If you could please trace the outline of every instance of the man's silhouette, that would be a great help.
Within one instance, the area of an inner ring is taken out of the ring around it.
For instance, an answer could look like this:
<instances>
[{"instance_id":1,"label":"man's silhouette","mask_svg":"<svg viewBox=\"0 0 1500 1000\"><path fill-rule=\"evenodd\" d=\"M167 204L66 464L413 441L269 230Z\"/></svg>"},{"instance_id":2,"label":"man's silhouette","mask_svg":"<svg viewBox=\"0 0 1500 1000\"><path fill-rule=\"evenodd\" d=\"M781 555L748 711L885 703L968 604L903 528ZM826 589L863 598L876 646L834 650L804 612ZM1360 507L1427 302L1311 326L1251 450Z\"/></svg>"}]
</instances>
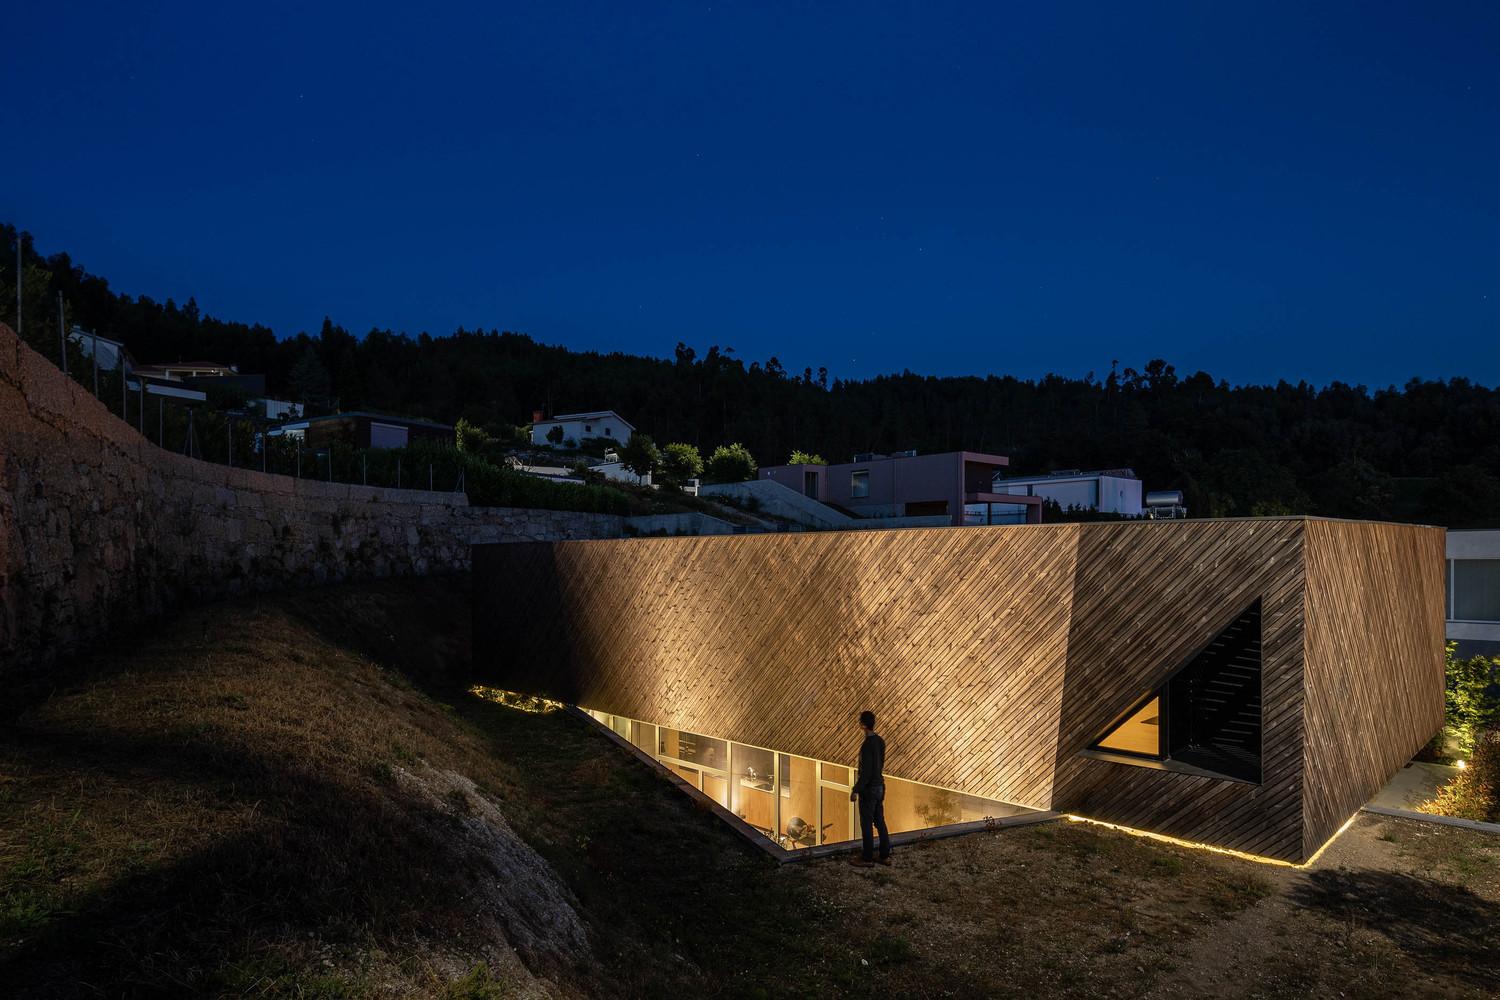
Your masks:
<instances>
[{"instance_id":1,"label":"man's silhouette","mask_svg":"<svg viewBox=\"0 0 1500 1000\"><path fill-rule=\"evenodd\" d=\"M859 723L864 734L859 756L858 769L851 793L851 800L857 800L862 841L862 854L850 862L857 867L868 867L874 863L872 830L879 833L879 863L889 866L891 852L883 808L885 789L883 774L885 743L875 732L875 717L873 712L867 710L860 713Z\"/></svg>"}]
</instances>

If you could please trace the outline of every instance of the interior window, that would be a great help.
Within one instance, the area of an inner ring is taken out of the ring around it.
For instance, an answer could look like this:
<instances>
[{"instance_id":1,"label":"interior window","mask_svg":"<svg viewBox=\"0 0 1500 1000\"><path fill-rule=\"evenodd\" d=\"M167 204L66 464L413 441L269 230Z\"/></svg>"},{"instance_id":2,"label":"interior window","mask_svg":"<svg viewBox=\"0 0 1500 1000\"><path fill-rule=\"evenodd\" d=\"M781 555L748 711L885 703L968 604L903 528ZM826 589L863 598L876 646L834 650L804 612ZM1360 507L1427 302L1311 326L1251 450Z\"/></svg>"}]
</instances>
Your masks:
<instances>
[{"instance_id":1,"label":"interior window","mask_svg":"<svg viewBox=\"0 0 1500 1000\"><path fill-rule=\"evenodd\" d=\"M855 498L867 498L869 494L869 473L867 469L851 472L850 485L850 497Z\"/></svg>"}]
</instances>

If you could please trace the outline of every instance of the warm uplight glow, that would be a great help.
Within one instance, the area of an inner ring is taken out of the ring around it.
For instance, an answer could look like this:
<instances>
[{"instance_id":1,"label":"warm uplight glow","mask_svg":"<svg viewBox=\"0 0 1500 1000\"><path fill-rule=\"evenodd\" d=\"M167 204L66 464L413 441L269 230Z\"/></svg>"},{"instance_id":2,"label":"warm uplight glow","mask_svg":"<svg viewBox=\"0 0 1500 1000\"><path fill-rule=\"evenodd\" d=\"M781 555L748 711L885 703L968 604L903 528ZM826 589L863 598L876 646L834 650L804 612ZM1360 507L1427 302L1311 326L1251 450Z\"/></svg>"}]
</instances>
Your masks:
<instances>
[{"instance_id":1,"label":"warm uplight glow","mask_svg":"<svg viewBox=\"0 0 1500 1000\"><path fill-rule=\"evenodd\" d=\"M1467 764L1466 760L1460 759L1456 761L1456 767L1460 770L1466 769Z\"/></svg>"},{"instance_id":2,"label":"warm uplight glow","mask_svg":"<svg viewBox=\"0 0 1500 1000\"><path fill-rule=\"evenodd\" d=\"M1069 821L1088 823L1132 835L1184 847L1204 850L1258 863L1301 869L1313 865L1327 848L1350 827L1358 816L1357 812L1352 815L1304 862L1296 863L1203 843L1189 841L1170 836L1070 814L1066 816Z\"/></svg>"},{"instance_id":3,"label":"warm uplight glow","mask_svg":"<svg viewBox=\"0 0 1500 1000\"><path fill-rule=\"evenodd\" d=\"M481 685L470 687L469 693L481 698L507 707L534 714L547 714L564 708L563 703L538 696L525 694Z\"/></svg>"}]
</instances>

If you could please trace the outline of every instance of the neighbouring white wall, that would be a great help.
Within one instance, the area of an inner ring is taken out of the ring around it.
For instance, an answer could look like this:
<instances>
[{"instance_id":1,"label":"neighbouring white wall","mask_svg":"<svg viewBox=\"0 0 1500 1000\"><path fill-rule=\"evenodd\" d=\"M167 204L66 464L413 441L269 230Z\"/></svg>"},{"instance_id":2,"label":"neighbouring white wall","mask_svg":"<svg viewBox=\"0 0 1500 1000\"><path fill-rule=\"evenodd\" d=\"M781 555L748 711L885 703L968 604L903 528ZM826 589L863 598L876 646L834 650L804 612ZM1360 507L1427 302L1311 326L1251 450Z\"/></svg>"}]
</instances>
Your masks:
<instances>
[{"instance_id":1,"label":"neighbouring white wall","mask_svg":"<svg viewBox=\"0 0 1500 1000\"><path fill-rule=\"evenodd\" d=\"M532 424L531 440L533 444L545 447L552 444L546 436L554 426L562 426L564 440L573 440L576 444L587 438L610 438L624 444L630 440L632 431L625 423L614 417L586 420L544 421Z\"/></svg>"},{"instance_id":2,"label":"neighbouring white wall","mask_svg":"<svg viewBox=\"0 0 1500 1000\"><path fill-rule=\"evenodd\" d=\"M1458 655L1463 656L1500 654L1500 621L1462 619L1456 617L1455 602L1456 593L1465 587L1467 574L1457 571L1454 562L1481 560L1500 564L1500 529L1447 531L1446 550L1447 560L1445 583L1448 589L1446 637L1459 643Z\"/></svg>"},{"instance_id":3,"label":"neighbouring white wall","mask_svg":"<svg viewBox=\"0 0 1500 1000\"><path fill-rule=\"evenodd\" d=\"M1084 476L1086 477L1030 480L998 479L995 483L996 492L1011 495L1031 495L1053 500L1065 509L1071 506L1135 516L1143 514L1143 496L1141 480L1112 476Z\"/></svg>"}]
</instances>

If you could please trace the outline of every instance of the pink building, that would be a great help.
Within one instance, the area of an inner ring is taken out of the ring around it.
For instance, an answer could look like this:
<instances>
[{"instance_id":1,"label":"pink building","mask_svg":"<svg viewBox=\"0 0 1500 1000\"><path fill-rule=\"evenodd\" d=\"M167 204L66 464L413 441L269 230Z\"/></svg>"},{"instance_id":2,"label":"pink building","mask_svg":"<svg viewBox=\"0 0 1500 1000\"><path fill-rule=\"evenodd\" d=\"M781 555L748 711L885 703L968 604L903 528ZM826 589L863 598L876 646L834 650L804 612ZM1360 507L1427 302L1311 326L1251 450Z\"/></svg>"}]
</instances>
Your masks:
<instances>
[{"instance_id":1,"label":"pink building","mask_svg":"<svg viewBox=\"0 0 1500 1000\"><path fill-rule=\"evenodd\" d=\"M760 476L857 517L948 516L954 525L1041 523L1041 497L993 493L993 477L1009 463L1005 456L963 451L920 456L912 452L889 455L857 455L854 462L831 465L787 465L762 468Z\"/></svg>"}]
</instances>

